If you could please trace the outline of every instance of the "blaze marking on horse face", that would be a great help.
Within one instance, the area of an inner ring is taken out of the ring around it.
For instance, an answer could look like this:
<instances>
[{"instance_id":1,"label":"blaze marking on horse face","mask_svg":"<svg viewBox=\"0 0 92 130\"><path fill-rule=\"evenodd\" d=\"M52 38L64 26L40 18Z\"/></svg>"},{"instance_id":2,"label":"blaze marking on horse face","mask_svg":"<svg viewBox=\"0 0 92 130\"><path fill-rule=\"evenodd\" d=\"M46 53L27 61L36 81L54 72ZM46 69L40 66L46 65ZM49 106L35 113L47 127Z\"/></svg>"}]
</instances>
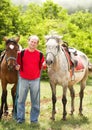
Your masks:
<instances>
[{"instance_id":1,"label":"blaze marking on horse face","mask_svg":"<svg viewBox=\"0 0 92 130\"><path fill-rule=\"evenodd\" d=\"M14 49L14 45L10 44L9 47L10 49Z\"/></svg>"}]
</instances>

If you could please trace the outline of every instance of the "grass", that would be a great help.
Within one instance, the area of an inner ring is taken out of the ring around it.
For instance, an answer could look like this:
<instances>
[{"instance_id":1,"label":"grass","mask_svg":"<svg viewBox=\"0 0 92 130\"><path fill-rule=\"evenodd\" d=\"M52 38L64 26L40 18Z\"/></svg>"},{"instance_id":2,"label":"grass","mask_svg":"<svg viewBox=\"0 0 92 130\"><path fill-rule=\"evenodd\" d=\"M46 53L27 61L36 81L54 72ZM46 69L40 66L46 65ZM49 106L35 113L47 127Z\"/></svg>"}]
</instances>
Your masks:
<instances>
[{"instance_id":1,"label":"grass","mask_svg":"<svg viewBox=\"0 0 92 130\"><path fill-rule=\"evenodd\" d=\"M92 130L92 114L91 116L92 110L92 85L91 87L92 82L91 81L89 86L89 84L87 85L84 93L83 108L83 115L85 116L80 116L78 115L79 103L79 85L75 85L75 91L76 95L75 100L75 111L73 116L71 116L69 115L70 109L70 102L71 100L69 90L67 92L67 120L65 121L62 120L62 104L61 100L62 94L62 88L61 86L57 86L57 99L56 108L57 112L55 116L55 121L50 120L51 112L52 108L51 95L51 91L50 86L48 82L45 82L41 81L41 111L39 119L39 126L36 126L30 125L30 119L29 121L30 115L30 102L29 95L28 95L26 103L26 119L25 123L21 124L20 125L16 123L16 122L11 116L11 113L10 114L10 116L6 117L3 117L1 121L0 122L0 130L88 130ZM9 111L10 113L11 111L11 107L12 103L10 91L11 86L9 84L8 86L8 98ZM1 92L0 95L1 97Z\"/></svg>"}]
</instances>

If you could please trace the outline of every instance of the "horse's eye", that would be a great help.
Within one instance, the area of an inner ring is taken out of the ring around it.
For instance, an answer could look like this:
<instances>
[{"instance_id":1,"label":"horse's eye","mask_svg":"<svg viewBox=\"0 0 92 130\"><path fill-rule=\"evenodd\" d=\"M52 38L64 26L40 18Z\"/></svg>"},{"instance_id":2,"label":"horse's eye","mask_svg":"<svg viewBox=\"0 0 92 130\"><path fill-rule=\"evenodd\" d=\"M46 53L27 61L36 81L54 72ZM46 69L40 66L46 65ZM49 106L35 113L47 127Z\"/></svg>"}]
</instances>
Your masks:
<instances>
[{"instance_id":1,"label":"horse's eye","mask_svg":"<svg viewBox=\"0 0 92 130\"><path fill-rule=\"evenodd\" d=\"M59 45L55 47L58 49L59 51Z\"/></svg>"}]
</instances>

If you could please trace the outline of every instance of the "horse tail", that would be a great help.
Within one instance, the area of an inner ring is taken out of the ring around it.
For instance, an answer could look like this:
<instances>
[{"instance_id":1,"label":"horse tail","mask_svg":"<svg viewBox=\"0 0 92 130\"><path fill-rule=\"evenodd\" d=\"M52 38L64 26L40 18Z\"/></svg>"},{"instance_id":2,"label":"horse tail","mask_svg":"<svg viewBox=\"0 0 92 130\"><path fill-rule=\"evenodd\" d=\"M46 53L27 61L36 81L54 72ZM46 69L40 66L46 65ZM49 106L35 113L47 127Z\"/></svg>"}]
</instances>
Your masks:
<instances>
[{"instance_id":1,"label":"horse tail","mask_svg":"<svg viewBox=\"0 0 92 130\"><path fill-rule=\"evenodd\" d=\"M88 66L88 74L90 75L91 74L92 76L92 63L89 63Z\"/></svg>"}]
</instances>

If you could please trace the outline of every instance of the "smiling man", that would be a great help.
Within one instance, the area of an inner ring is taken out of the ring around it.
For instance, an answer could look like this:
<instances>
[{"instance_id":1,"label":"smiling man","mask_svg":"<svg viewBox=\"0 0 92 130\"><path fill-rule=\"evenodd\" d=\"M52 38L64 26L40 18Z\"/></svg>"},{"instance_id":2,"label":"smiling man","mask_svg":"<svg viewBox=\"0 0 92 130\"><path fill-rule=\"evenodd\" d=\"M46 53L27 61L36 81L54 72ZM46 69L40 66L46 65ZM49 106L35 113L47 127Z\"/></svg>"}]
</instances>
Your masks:
<instances>
[{"instance_id":1,"label":"smiling man","mask_svg":"<svg viewBox=\"0 0 92 130\"><path fill-rule=\"evenodd\" d=\"M44 58L43 54L41 59L40 56L41 52L37 49L39 43L39 39L38 36L34 35L33 35L29 37L28 41L28 45L24 52L24 56L22 58L22 63L21 60L21 52L18 53L17 61L18 65L16 67L17 70L19 70L19 95L18 99L17 116L17 123L23 123L25 120L25 102L27 97L28 91L29 89L30 93L31 106L30 115L30 122L35 123L39 122L38 121L38 119L40 112L40 72L45 61L44 62Z\"/></svg>"}]
</instances>

